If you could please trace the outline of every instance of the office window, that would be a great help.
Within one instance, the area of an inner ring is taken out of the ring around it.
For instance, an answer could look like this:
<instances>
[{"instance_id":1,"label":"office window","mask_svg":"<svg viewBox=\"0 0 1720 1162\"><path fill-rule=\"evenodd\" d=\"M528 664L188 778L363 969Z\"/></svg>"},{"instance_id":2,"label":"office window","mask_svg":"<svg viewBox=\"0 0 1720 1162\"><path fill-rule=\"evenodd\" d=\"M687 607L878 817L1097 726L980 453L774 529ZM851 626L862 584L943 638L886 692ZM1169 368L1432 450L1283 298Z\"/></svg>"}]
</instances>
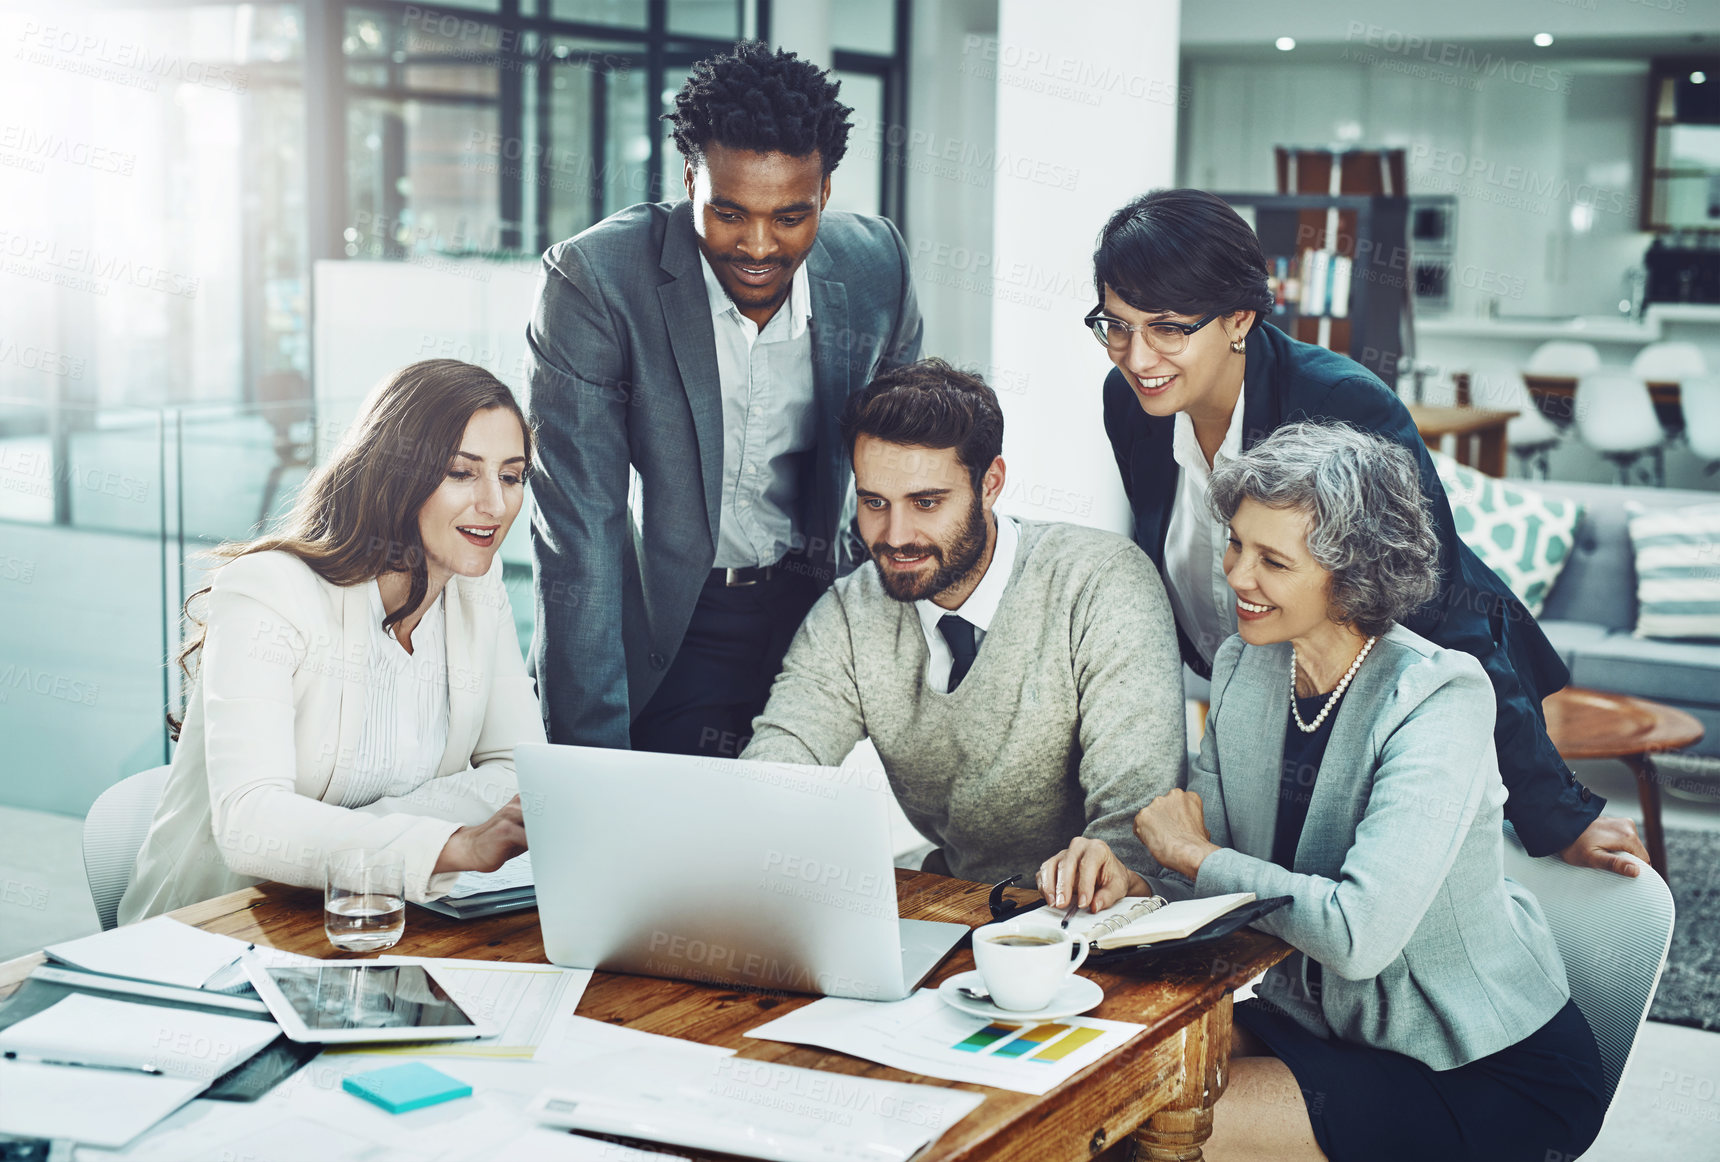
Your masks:
<instances>
[{"instance_id":1,"label":"office window","mask_svg":"<svg viewBox=\"0 0 1720 1162\"><path fill-rule=\"evenodd\" d=\"M839 100L852 108L850 137L844 160L833 176L831 208L876 215L882 212L884 165L888 145L883 132L885 83L881 77L833 71L832 77L840 81Z\"/></svg>"},{"instance_id":2,"label":"office window","mask_svg":"<svg viewBox=\"0 0 1720 1162\"><path fill-rule=\"evenodd\" d=\"M645 30L648 20L646 0L538 0L539 4L547 8L548 15L558 19L604 25L636 30Z\"/></svg>"},{"instance_id":3,"label":"office window","mask_svg":"<svg viewBox=\"0 0 1720 1162\"><path fill-rule=\"evenodd\" d=\"M895 51L896 17L897 0L844 0L832 6L831 25L833 43L836 48L891 56Z\"/></svg>"},{"instance_id":4,"label":"office window","mask_svg":"<svg viewBox=\"0 0 1720 1162\"><path fill-rule=\"evenodd\" d=\"M668 0L668 30L671 34L702 37L732 42L741 36L741 4L734 0Z\"/></svg>"}]
</instances>

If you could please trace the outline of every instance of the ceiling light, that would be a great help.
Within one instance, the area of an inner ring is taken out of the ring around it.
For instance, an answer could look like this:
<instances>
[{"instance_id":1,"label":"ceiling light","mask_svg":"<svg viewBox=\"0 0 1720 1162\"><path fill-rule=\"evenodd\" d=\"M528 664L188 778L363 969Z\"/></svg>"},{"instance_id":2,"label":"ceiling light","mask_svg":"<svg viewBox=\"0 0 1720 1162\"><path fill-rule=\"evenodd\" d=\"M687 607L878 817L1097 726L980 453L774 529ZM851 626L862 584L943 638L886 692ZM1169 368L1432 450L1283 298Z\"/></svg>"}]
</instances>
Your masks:
<instances>
[{"instance_id":1,"label":"ceiling light","mask_svg":"<svg viewBox=\"0 0 1720 1162\"><path fill-rule=\"evenodd\" d=\"M1554 38L1551 33L1536 33L1533 38L1533 43L1539 47L1548 47L1554 43Z\"/></svg>"},{"instance_id":2,"label":"ceiling light","mask_svg":"<svg viewBox=\"0 0 1720 1162\"><path fill-rule=\"evenodd\" d=\"M1278 50L1287 52L1293 50L1297 44L1293 37L1284 36L1276 39L1275 45Z\"/></svg>"},{"instance_id":3,"label":"ceiling light","mask_svg":"<svg viewBox=\"0 0 1720 1162\"><path fill-rule=\"evenodd\" d=\"M1692 72L1689 76L1690 83L1695 84L1702 84L1706 82L1707 76L1705 72L1698 70Z\"/></svg>"}]
</instances>

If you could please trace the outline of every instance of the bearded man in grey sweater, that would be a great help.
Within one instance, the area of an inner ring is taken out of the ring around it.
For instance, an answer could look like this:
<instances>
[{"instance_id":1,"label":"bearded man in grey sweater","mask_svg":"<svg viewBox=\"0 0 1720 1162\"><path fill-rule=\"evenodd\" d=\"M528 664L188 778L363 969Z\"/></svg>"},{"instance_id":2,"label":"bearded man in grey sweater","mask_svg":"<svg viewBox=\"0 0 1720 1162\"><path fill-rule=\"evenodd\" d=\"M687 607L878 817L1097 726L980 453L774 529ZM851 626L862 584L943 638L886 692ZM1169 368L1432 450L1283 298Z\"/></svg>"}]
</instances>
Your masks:
<instances>
[{"instance_id":1,"label":"bearded man in grey sweater","mask_svg":"<svg viewBox=\"0 0 1720 1162\"><path fill-rule=\"evenodd\" d=\"M1158 868L1131 829L1135 811L1178 785L1185 763L1184 701L1173 617L1160 577L1148 557L1126 537L1072 524L1011 519L992 510L1004 487L1003 418L995 394L983 381L934 358L885 372L847 401L840 432L854 463L859 528L872 560L827 590L800 626L742 758L835 767L864 738L871 737L906 817L936 846L924 868L982 882L1033 871L1081 836L1106 841L1129 868Z\"/></svg>"}]
</instances>

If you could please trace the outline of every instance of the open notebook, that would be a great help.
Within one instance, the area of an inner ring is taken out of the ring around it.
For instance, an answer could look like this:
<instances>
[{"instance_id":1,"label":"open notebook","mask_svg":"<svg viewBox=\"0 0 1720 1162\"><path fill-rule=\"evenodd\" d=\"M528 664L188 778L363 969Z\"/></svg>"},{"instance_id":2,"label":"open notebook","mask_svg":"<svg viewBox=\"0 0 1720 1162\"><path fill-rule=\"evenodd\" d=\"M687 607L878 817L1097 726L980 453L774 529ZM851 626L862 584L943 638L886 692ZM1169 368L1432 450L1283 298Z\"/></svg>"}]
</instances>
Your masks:
<instances>
[{"instance_id":1,"label":"open notebook","mask_svg":"<svg viewBox=\"0 0 1720 1162\"><path fill-rule=\"evenodd\" d=\"M1185 938L1214 920L1255 900L1255 893L1243 892L1167 903L1162 897L1126 897L1118 903L1098 913L1078 910L1070 920L1069 927L1098 950L1136 947ZM1016 919L1030 918L1059 925L1065 910L1046 906L1020 915Z\"/></svg>"}]
</instances>

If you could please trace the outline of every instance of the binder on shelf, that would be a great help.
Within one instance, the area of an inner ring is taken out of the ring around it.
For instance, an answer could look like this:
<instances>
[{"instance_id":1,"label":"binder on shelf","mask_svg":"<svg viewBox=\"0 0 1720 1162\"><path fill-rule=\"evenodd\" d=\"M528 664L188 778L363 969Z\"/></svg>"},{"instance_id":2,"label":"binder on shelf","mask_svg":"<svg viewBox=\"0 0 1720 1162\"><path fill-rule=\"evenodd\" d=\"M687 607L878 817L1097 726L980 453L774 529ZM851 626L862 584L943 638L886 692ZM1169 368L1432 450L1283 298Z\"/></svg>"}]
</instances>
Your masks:
<instances>
[{"instance_id":1,"label":"binder on shelf","mask_svg":"<svg viewBox=\"0 0 1720 1162\"><path fill-rule=\"evenodd\" d=\"M1332 318L1344 318L1348 316L1353 262L1350 257L1339 255L1333 258L1331 265L1330 290L1327 312Z\"/></svg>"}]
</instances>

